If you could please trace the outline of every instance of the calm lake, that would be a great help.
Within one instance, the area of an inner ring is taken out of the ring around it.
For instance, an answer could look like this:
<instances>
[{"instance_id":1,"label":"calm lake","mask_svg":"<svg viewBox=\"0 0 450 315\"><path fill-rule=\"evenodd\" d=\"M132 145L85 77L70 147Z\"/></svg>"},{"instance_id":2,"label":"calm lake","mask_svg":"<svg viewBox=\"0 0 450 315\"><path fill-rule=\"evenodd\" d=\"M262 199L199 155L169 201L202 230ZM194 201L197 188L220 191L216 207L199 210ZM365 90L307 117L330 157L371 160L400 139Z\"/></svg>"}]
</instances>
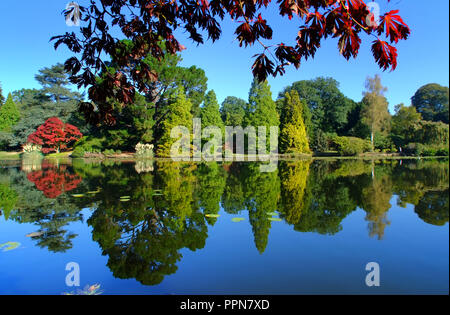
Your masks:
<instances>
[{"instance_id":1,"label":"calm lake","mask_svg":"<svg viewBox=\"0 0 450 315\"><path fill-rule=\"evenodd\" d=\"M373 161L355 160L329 160L280 161L275 172L261 173L258 163L177 163L169 161L107 162L92 163L76 159L68 163L47 161L0 161L0 294L61 294L82 289L87 285L99 284L104 294L328 294L344 293L371 294L389 293L414 294L449 294L449 160L422 160ZM366 264L376 262L380 269L380 286L366 286ZM80 271L80 287L67 287L65 277L72 271L65 268L70 261L78 264Z\"/></svg>"}]
</instances>

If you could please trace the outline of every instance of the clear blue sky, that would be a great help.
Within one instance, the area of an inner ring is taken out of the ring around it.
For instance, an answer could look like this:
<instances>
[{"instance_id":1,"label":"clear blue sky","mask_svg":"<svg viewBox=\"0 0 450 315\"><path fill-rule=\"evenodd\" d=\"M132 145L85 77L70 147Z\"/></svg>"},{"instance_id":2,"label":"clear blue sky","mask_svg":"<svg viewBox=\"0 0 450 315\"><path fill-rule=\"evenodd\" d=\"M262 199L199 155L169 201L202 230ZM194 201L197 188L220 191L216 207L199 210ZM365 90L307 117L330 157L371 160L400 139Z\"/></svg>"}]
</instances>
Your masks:
<instances>
[{"instance_id":1,"label":"clear blue sky","mask_svg":"<svg viewBox=\"0 0 450 315\"><path fill-rule=\"evenodd\" d=\"M302 63L300 69L289 68L284 76L269 79L274 97L286 86L295 81L315 78L319 76L330 76L336 79L345 95L357 101L361 99L365 78L369 75L380 74L384 85L388 87L387 97L392 111L395 104L402 102L409 106L411 97L420 86L432 82L448 86L449 74L449 0L431 0L426 2L415 0L395 0L389 1L378 1L382 12L400 8L400 13L413 32L409 40L398 43L398 68L392 72L382 72L376 64L370 51L371 38L364 35L358 58L347 61L338 53L336 39L326 40L318 51L315 58ZM0 30L1 34L0 63L0 79L5 95L9 92L23 88L40 88L34 77L40 68L64 61L70 56L70 52L62 46L56 52L49 41L50 37L72 31L77 28L67 26L61 13L69 0L12 1L2 0L0 4ZM252 56L261 50L259 46L245 49L239 47L233 35L236 24L226 19L222 24L223 36L217 43L198 46L194 45L182 34L180 40L188 49L182 53L184 66L196 65L204 69L208 78L208 89L214 89L221 103L226 96L231 95L247 99L252 76L250 68L253 62ZM272 2L271 11L263 13L274 30L274 44L282 41L288 44L293 44L299 23L278 17L276 10L276 1ZM79 0L80 5L87 4L88 0Z\"/></svg>"}]
</instances>

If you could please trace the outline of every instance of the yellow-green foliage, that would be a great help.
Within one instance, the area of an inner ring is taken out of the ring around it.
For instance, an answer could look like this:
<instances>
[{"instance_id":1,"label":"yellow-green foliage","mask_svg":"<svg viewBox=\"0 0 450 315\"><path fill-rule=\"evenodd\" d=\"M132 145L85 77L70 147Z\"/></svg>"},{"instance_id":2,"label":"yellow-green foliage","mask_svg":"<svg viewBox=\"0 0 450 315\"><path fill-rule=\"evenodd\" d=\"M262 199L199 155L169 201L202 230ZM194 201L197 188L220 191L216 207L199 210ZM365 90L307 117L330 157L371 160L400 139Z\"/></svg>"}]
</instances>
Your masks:
<instances>
[{"instance_id":1,"label":"yellow-green foliage","mask_svg":"<svg viewBox=\"0 0 450 315\"><path fill-rule=\"evenodd\" d=\"M336 149L341 156L354 156L366 152L370 151L371 147L371 143L366 140L354 137L340 137L336 136L332 140Z\"/></svg>"},{"instance_id":2,"label":"yellow-green foliage","mask_svg":"<svg viewBox=\"0 0 450 315\"><path fill-rule=\"evenodd\" d=\"M281 170L281 192L283 208L282 210L285 221L291 224L295 224L299 222L305 206L305 192L311 161L309 160L305 160L303 161L298 161L282 165Z\"/></svg>"},{"instance_id":3,"label":"yellow-green foliage","mask_svg":"<svg viewBox=\"0 0 450 315\"><path fill-rule=\"evenodd\" d=\"M186 99L185 93L183 88L179 88L173 96L168 105L167 108L168 113L165 120L163 122L161 127L162 131L162 135L158 144L157 151L158 156L166 157L170 156L171 147L178 139L171 137L171 132L174 127L181 126L188 128L188 130L192 131L192 119L193 117L191 113L192 105L189 99Z\"/></svg>"},{"instance_id":4,"label":"yellow-green foliage","mask_svg":"<svg viewBox=\"0 0 450 315\"><path fill-rule=\"evenodd\" d=\"M282 153L310 153L309 143L303 119L303 115L302 111L303 105L302 105L296 90L294 90L285 94L283 110L281 118L281 123L280 148Z\"/></svg>"}]
</instances>

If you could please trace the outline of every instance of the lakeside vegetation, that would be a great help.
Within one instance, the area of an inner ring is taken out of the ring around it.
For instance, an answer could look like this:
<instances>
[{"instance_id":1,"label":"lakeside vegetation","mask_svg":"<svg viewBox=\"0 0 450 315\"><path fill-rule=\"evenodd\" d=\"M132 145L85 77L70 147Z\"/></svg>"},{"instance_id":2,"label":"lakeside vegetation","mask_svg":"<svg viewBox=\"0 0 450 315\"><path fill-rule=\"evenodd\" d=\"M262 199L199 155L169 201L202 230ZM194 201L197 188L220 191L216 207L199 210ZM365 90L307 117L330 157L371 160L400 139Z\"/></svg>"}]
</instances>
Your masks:
<instances>
[{"instance_id":1,"label":"lakeside vegetation","mask_svg":"<svg viewBox=\"0 0 450 315\"><path fill-rule=\"evenodd\" d=\"M268 132L271 126L279 126L279 154L289 156L322 155L356 156L363 154L414 156L448 156L449 134L449 88L434 84L428 84L418 89L411 99L411 105L397 104L393 116L388 109L388 102L384 94L388 89L381 84L380 76L368 77L362 99L357 102L345 96L339 89L339 83L331 78L319 78L294 82L279 93L275 101L267 81L259 82L255 79L250 88L248 101L229 95L220 106L213 89L208 90L206 73L196 66L184 67L179 66L180 56L168 54L160 61L149 55L145 60L147 64L158 71L158 81L151 83L149 95L136 94L134 103L126 107L111 98L108 104L113 109L108 123L93 123L95 117L84 115L83 95L70 89L69 77L62 64L41 69L35 78L41 85L42 89L22 89L0 97L0 151L19 152L35 155L72 152L71 157L102 157L133 156L138 146L149 150L140 157L169 157L171 145L176 141L170 134L173 128L180 125L192 130L192 118L201 117L202 127L217 126L225 134L225 126L265 126ZM109 64L109 71L115 71L117 67L113 59ZM216 142L223 152L234 149ZM17 158L17 154L3 152L0 156ZM102 104L91 104L99 114ZM211 136L202 138L202 145L211 140ZM246 135L246 152L251 139ZM130 49L131 42L124 41L126 49ZM266 135L268 145L270 137Z\"/></svg>"}]
</instances>

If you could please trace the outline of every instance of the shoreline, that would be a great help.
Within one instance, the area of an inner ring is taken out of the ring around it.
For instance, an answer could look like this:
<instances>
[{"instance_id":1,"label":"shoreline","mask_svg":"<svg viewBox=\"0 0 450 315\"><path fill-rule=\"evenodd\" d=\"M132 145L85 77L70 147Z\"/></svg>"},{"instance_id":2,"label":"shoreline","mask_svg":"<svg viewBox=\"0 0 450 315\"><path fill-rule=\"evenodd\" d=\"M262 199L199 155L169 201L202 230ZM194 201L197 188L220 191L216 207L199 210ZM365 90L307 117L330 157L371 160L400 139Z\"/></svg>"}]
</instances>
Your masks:
<instances>
[{"instance_id":1,"label":"shoreline","mask_svg":"<svg viewBox=\"0 0 450 315\"><path fill-rule=\"evenodd\" d=\"M95 162L110 161L125 162L148 161L163 161L186 162L198 162L202 163L215 162L225 163L230 162L256 162L281 161L314 160L392 160L403 160L407 159L411 160L432 159L448 159L450 156L402 156L398 154L377 154L373 153L356 156L340 156L336 155L310 154L308 155L280 154L268 156L262 156L260 160L258 156L248 155L241 156L237 155L233 155L233 160L227 160L223 158L216 161L204 161L206 160L194 161L192 158L188 161L175 161L169 157L153 157L145 158L135 157L133 153L124 153L116 155L99 155L88 157L74 158L70 157L71 152L67 152L44 156L43 155L42 160L83 160L87 162ZM0 151L0 161L19 161L26 160L21 157L21 152L8 152Z\"/></svg>"}]
</instances>

